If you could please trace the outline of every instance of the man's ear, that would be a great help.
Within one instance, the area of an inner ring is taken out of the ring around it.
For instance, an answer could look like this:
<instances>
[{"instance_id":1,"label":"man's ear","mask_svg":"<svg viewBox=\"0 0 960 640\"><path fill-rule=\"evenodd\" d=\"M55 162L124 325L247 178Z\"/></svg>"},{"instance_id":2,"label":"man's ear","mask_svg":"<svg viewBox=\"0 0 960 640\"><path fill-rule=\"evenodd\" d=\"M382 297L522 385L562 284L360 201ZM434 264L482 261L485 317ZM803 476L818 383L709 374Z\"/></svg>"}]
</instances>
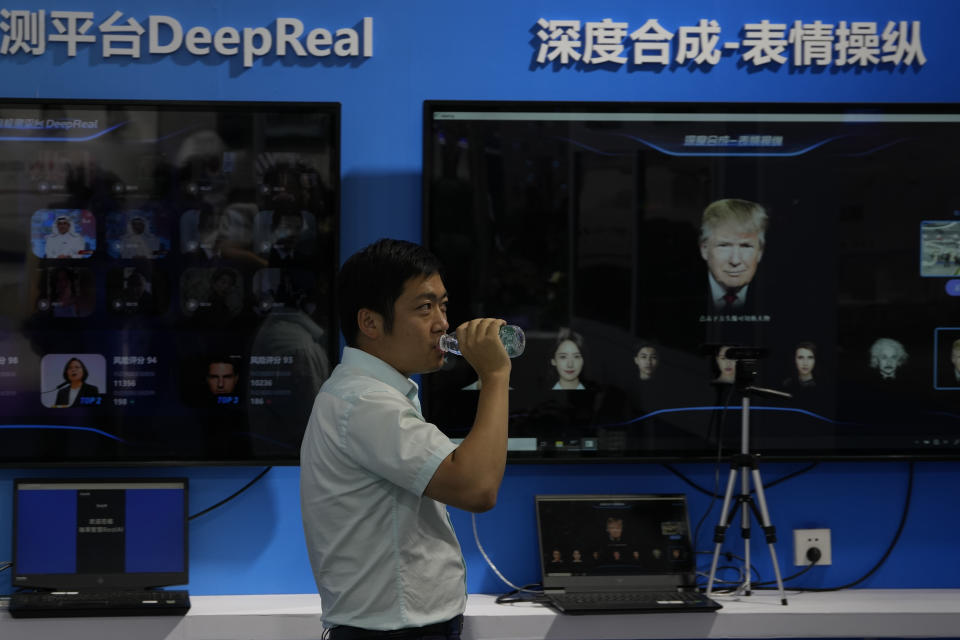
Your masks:
<instances>
[{"instance_id":1,"label":"man's ear","mask_svg":"<svg viewBox=\"0 0 960 640\"><path fill-rule=\"evenodd\" d=\"M360 331L365 337L375 340L381 336L383 332L383 318L380 314L369 309L361 308L358 312L357 317L358 327Z\"/></svg>"}]
</instances>

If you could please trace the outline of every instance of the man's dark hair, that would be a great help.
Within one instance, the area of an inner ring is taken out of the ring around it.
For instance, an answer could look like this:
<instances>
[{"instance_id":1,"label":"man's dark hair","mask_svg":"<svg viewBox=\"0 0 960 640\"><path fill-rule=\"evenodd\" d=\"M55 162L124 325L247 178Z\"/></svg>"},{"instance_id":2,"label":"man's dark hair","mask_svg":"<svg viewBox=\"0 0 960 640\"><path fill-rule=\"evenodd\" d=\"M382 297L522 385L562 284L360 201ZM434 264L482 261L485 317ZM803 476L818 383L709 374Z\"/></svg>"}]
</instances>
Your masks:
<instances>
[{"instance_id":1,"label":"man's dark hair","mask_svg":"<svg viewBox=\"0 0 960 640\"><path fill-rule=\"evenodd\" d=\"M633 342L632 355L636 356L642 348L652 348L655 352L659 352L659 346L657 342L653 340L641 339L643 340L637 340Z\"/></svg>"},{"instance_id":2,"label":"man's dark hair","mask_svg":"<svg viewBox=\"0 0 960 640\"><path fill-rule=\"evenodd\" d=\"M406 281L416 277L427 277L443 272L439 260L429 251L420 245L406 241L384 238L362 249L346 260L338 274L337 285L340 313L341 330L347 345L355 348L358 334L357 316L360 309L368 309L383 316L385 331L390 332L393 328L395 303L402 293Z\"/></svg>"},{"instance_id":3,"label":"man's dark hair","mask_svg":"<svg viewBox=\"0 0 960 640\"><path fill-rule=\"evenodd\" d=\"M204 376L209 370L210 366L217 364L226 364L231 366L234 374L238 374L238 368L236 362L236 358L234 357L216 355L207 359L206 368L204 372Z\"/></svg>"}]
</instances>

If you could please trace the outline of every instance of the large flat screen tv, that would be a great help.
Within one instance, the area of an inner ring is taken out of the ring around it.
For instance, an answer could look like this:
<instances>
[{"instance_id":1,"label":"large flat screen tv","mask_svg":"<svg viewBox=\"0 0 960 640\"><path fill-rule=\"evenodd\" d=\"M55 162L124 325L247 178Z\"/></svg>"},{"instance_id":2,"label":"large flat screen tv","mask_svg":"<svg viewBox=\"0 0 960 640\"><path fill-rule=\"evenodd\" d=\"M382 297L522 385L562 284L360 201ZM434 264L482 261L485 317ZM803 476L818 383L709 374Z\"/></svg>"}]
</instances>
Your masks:
<instances>
[{"instance_id":1,"label":"large flat screen tv","mask_svg":"<svg viewBox=\"0 0 960 640\"><path fill-rule=\"evenodd\" d=\"M960 452L960 160L952 150L960 144L960 107L953 105L466 102L427 101L424 110L424 237L446 266L452 326L473 316L500 316L527 329L527 352L513 362L509 458L515 461L706 459L739 449L745 408L751 449L771 459L958 458ZM455 438L469 431L477 396L474 372L461 358L449 357L443 371L423 379L426 414Z\"/></svg>"},{"instance_id":2,"label":"large flat screen tv","mask_svg":"<svg viewBox=\"0 0 960 640\"><path fill-rule=\"evenodd\" d=\"M336 103L225 103L14 100L0 102L0 465L183 463L294 463L313 395L330 370L338 344L331 285L338 263L339 153L340 106Z\"/></svg>"}]
</instances>

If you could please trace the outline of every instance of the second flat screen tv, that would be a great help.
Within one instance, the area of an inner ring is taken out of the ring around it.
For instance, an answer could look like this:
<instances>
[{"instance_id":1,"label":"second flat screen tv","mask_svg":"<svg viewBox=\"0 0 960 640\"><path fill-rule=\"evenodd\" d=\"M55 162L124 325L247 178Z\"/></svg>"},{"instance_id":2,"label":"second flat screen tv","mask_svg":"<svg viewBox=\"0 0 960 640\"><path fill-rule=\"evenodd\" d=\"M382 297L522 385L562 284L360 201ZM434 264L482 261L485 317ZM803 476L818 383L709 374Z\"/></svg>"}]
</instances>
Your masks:
<instances>
[{"instance_id":1,"label":"second flat screen tv","mask_svg":"<svg viewBox=\"0 0 960 640\"><path fill-rule=\"evenodd\" d=\"M513 363L509 451L512 461L708 459L739 448L742 401L747 386L792 394L790 398L750 391L752 448L770 458L957 458L960 454L960 163L953 150L960 144L960 109L940 105L552 103L428 101L424 111L424 236L445 264L452 326L475 316L498 316L527 328L527 352ZM444 371L423 379L427 415L456 438L468 432L476 405L476 377L462 359L450 357Z\"/></svg>"},{"instance_id":2,"label":"second flat screen tv","mask_svg":"<svg viewBox=\"0 0 960 640\"><path fill-rule=\"evenodd\" d=\"M0 385L0 464L296 463L302 433L313 397L335 361L338 341L331 284L338 264L340 104L334 103L232 103L6 100L0 102Z\"/></svg>"}]
</instances>

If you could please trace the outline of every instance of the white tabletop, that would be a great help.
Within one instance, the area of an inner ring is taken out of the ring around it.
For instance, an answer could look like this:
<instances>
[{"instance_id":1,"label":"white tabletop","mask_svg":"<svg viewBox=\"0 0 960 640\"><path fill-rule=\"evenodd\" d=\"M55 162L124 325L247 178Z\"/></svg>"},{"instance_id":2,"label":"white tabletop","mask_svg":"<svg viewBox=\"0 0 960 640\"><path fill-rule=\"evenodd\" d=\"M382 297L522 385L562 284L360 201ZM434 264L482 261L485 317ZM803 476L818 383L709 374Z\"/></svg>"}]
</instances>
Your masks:
<instances>
[{"instance_id":1,"label":"white tabletop","mask_svg":"<svg viewBox=\"0 0 960 640\"><path fill-rule=\"evenodd\" d=\"M960 638L960 590L930 590L849 590L838 592L810 593L787 592L788 606L781 605L778 592L761 590L748 597L714 596L724 607L716 613L621 614L600 616L565 616L536 604L497 605L494 596L471 594L467 605L464 640L532 640L545 637L553 640L673 638L931 638L935 637ZM192 608L184 617L147 617L12 619L7 612L0 613L0 637L4 640L200 640L319 640L321 632L319 596L312 594L282 595L191 596Z\"/></svg>"}]
</instances>

